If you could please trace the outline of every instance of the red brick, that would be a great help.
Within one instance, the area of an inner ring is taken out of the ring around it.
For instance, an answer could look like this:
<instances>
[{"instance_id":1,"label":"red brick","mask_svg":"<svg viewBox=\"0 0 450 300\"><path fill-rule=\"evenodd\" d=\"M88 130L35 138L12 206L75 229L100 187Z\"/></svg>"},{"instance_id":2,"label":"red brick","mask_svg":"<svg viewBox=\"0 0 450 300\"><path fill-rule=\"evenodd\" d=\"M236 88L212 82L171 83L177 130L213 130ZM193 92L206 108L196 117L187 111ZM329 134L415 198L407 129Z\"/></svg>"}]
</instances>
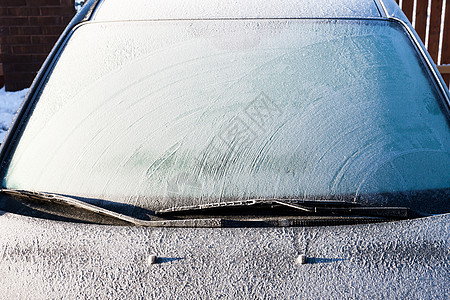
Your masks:
<instances>
[{"instance_id":1,"label":"red brick","mask_svg":"<svg viewBox=\"0 0 450 300\"><path fill-rule=\"evenodd\" d=\"M46 27L42 27L42 33L45 35L56 35L60 36L63 31L65 27L63 26L44 26Z\"/></svg>"},{"instance_id":2,"label":"red brick","mask_svg":"<svg viewBox=\"0 0 450 300\"><path fill-rule=\"evenodd\" d=\"M32 57L32 62L34 62L43 63L47 57L48 56L48 52L47 54L33 54Z\"/></svg>"},{"instance_id":3,"label":"red brick","mask_svg":"<svg viewBox=\"0 0 450 300\"><path fill-rule=\"evenodd\" d=\"M42 27L36 26L22 26L18 27L10 27L8 28L9 32L9 34L14 35L37 35L42 34Z\"/></svg>"},{"instance_id":4,"label":"red brick","mask_svg":"<svg viewBox=\"0 0 450 300\"><path fill-rule=\"evenodd\" d=\"M0 38L4 35L10 34L9 33L9 28L5 26L0 26Z\"/></svg>"},{"instance_id":5,"label":"red brick","mask_svg":"<svg viewBox=\"0 0 450 300\"><path fill-rule=\"evenodd\" d=\"M37 73L37 69L36 71L24 72L14 72L9 74L6 74L5 79L10 80L31 80L29 79L33 80Z\"/></svg>"},{"instance_id":6,"label":"red brick","mask_svg":"<svg viewBox=\"0 0 450 300\"><path fill-rule=\"evenodd\" d=\"M38 16L40 13L40 12L39 8L27 7L8 7L7 10L7 15L10 16L30 16L34 15Z\"/></svg>"},{"instance_id":7,"label":"red brick","mask_svg":"<svg viewBox=\"0 0 450 300\"><path fill-rule=\"evenodd\" d=\"M14 64L7 63L3 63L3 69L5 75L5 73L14 72Z\"/></svg>"},{"instance_id":8,"label":"red brick","mask_svg":"<svg viewBox=\"0 0 450 300\"><path fill-rule=\"evenodd\" d=\"M14 66L14 70L17 72L35 72L39 70L42 64L40 63L29 63L27 64L15 64Z\"/></svg>"},{"instance_id":9,"label":"red brick","mask_svg":"<svg viewBox=\"0 0 450 300\"><path fill-rule=\"evenodd\" d=\"M63 21L63 24L67 26L67 24L69 24L72 19L73 18L75 14L71 15L69 15L63 16L62 23Z\"/></svg>"},{"instance_id":10,"label":"red brick","mask_svg":"<svg viewBox=\"0 0 450 300\"><path fill-rule=\"evenodd\" d=\"M18 82L23 81L21 82L25 81L29 82L28 86L29 85L37 74L37 71L33 71L29 72L14 72L6 73L5 76L5 83L17 81Z\"/></svg>"},{"instance_id":11,"label":"red brick","mask_svg":"<svg viewBox=\"0 0 450 300\"><path fill-rule=\"evenodd\" d=\"M40 10L40 14L43 16L49 16L53 15L58 16L69 15L73 15L75 14L75 10L74 5L70 6L52 7L41 7Z\"/></svg>"},{"instance_id":12,"label":"red brick","mask_svg":"<svg viewBox=\"0 0 450 300\"><path fill-rule=\"evenodd\" d=\"M25 0L2 0L2 6L23 6L27 5L27 1Z\"/></svg>"},{"instance_id":13,"label":"red brick","mask_svg":"<svg viewBox=\"0 0 450 300\"><path fill-rule=\"evenodd\" d=\"M33 60L33 56L31 55L18 55L4 54L6 55L2 55L3 63L5 64L24 63L29 63L34 62Z\"/></svg>"},{"instance_id":14,"label":"red brick","mask_svg":"<svg viewBox=\"0 0 450 300\"><path fill-rule=\"evenodd\" d=\"M39 36L32 36L31 39L31 44L55 44L59 36L55 35L49 36L45 36L41 35Z\"/></svg>"},{"instance_id":15,"label":"red brick","mask_svg":"<svg viewBox=\"0 0 450 300\"><path fill-rule=\"evenodd\" d=\"M45 25L43 26L52 25L61 25L62 23L62 18L59 16L38 16L36 17L29 17L29 24L32 25Z\"/></svg>"},{"instance_id":16,"label":"red brick","mask_svg":"<svg viewBox=\"0 0 450 300\"><path fill-rule=\"evenodd\" d=\"M29 88L34 78L33 76L33 79L29 79L25 81L21 80L22 81L9 80L7 77L7 75L5 75L5 87L6 91L16 91L21 90L25 88Z\"/></svg>"},{"instance_id":17,"label":"red brick","mask_svg":"<svg viewBox=\"0 0 450 300\"><path fill-rule=\"evenodd\" d=\"M28 17L10 17L6 16L8 17L3 17L1 21L3 26L12 25L28 25Z\"/></svg>"},{"instance_id":18,"label":"red brick","mask_svg":"<svg viewBox=\"0 0 450 300\"><path fill-rule=\"evenodd\" d=\"M60 2L62 6L66 6L66 7L70 6L74 7L74 1L72 0L60 0Z\"/></svg>"},{"instance_id":19,"label":"red brick","mask_svg":"<svg viewBox=\"0 0 450 300\"><path fill-rule=\"evenodd\" d=\"M6 44L28 44L31 42L31 38L28 36L22 36L12 35L14 36L9 35L4 37L3 38L3 43Z\"/></svg>"},{"instance_id":20,"label":"red brick","mask_svg":"<svg viewBox=\"0 0 450 300\"><path fill-rule=\"evenodd\" d=\"M73 0L0 0L0 15L3 17L0 23L4 26L0 26L0 60L8 74L5 73L4 79L0 75L0 83L4 82L7 90L15 90L29 87L36 74L59 36L75 14L75 12Z\"/></svg>"},{"instance_id":21,"label":"red brick","mask_svg":"<svg viewBox=\"0 0 450 300\"><path fill-rule=\"evenodd\" d=\"M26 0L28 6L36 7L45 6L60 6L60 0Z\"/></svg>"},{"instance_id":22,"label":"red brick","mask_svg":"<svg viewBox=\"0 0 450 300\"><path fill-rule=\"evenodd\" d=\"M40 45L22 45L12 46L12 54L47 54L51 51L52 45L42 44L38 44Z\"/></svg>"},{"instance_id":23,"label":"red brick","mask_svg":"<svg viewBox=\"0 0 450 300\"><path fill-rule=\"evenodd\" d=\"M9 45L5 43L3 43L2 46L2 56L6 56L12 53L12 47Z\"/></svg>"}]
</instances>

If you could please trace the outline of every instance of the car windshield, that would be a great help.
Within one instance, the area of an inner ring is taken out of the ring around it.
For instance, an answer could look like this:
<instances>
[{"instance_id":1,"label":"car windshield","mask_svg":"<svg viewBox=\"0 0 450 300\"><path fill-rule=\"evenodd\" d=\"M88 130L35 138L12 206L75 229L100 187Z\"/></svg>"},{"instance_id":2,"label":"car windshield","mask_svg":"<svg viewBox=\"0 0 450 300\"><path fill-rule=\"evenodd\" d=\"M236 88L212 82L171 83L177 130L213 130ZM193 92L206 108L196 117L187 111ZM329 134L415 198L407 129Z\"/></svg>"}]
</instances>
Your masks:
<instances>
[{"instance_id":1,"label":"car windshield","mask_svg":"<svg viewBox=\"0 0 450 300\"><path fill-rule=\"evenodd\" d=\"M450 179L450 130L446 105L403 27L396 22L377 20L203 20L85 23L74 31L41 89L37 101L3 172L3 188L43 191L83 197L89 201L108 201L134 205L153 210L206 203L244 199L279 198L349 199L374 205L403 205L443 212L448 210Z\"/></svg>"}]
</instances>

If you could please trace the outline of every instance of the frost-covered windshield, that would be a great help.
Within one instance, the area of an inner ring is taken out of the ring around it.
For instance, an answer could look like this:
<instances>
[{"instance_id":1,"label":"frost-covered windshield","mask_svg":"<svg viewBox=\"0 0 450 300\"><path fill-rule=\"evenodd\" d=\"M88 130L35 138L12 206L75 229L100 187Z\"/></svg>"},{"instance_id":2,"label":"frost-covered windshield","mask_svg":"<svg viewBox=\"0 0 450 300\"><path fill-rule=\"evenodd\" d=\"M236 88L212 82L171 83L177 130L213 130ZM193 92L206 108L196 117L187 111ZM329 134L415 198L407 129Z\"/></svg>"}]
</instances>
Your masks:
<instances>
[{"instance_id":1,"label":"frost-covered windshield","mask_svg":"<svg viewBox=\"0 0 450 300\"><path fill-rule=\"evenodd\" d=\"M152 209L234 199L265 198L300 198L309 197L371 199L377 204L409 204L434 205L439 201L447 202L450 183L450 139L447 114L442 100L403 29L398 24L384 21L243 20L173 21L94 23L81 26L74 32L47 81L13 155L3 181L3 187L51 192L136 205Z\"/></svg>"}]
</instances>

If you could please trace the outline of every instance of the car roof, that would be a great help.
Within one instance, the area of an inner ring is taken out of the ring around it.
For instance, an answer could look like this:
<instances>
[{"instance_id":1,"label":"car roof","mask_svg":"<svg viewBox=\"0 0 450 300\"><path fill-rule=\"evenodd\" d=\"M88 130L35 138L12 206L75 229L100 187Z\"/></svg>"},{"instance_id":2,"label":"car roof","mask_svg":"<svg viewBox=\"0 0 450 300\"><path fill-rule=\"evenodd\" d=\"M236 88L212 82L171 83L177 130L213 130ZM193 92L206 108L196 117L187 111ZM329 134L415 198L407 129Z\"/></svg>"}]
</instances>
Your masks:
<instances>
[{"instance_id":1,"label":"car roof","mask_svg":"<svg viewBox=\"0 0 450 300\"><path fill-rule=\"evenodd\" d=\"M102 0L98 6L91 20L101 21L156 20L179 19L212 19L269 18L378 18L383 17L375 0L248 0L244 1L230 0L156 0L152 1L146 0L133 0L131 5L130 1L116 0Z\"/></svg>"}]
</instances>

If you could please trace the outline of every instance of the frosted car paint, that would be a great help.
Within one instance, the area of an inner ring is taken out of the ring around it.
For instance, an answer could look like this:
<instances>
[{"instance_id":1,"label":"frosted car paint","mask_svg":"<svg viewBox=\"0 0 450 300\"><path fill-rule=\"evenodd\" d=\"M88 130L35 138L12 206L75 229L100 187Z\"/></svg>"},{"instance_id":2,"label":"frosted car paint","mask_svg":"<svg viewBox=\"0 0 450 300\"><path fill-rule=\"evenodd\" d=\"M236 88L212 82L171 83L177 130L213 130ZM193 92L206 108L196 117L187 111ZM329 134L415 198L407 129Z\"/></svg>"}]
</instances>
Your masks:
<instances>
[{"instance_id":1,"label":"frosted car paint","mask_svg":"<svg viewBox=\"0 0 450 300\"><path fill-rule=\"evenodd\" d=\"M293 228L163 228L122 227L50 221L11 214L0 215L0 246L1 252L0 286L1 298L8 299L88 298L161 299L210 299L214 298L235 299L330 299L343 298L374 299L397 298L420 299L447 299L449 294L450 218L448 214L419 219L379 224L321 227ZM299 254L307 254L307 263L302 265L295 262ZM156 255L156 264L148 264L149 255Z\"/></svg>"}]
</instances>

